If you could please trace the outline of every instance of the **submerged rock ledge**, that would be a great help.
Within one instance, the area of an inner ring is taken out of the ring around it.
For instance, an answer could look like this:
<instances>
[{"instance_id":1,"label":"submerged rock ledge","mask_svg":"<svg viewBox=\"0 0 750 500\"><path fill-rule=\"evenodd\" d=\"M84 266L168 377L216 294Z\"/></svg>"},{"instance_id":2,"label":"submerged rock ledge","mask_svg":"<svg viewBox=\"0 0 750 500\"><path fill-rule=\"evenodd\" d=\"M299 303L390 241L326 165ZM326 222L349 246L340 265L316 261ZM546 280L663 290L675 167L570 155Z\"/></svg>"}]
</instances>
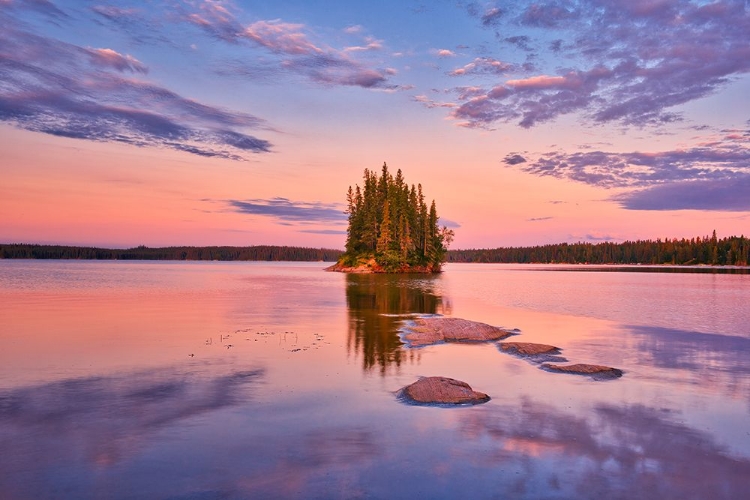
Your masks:
<instances>
[{"instance_id":1,"label":"submerged rock ledge","mask_svg":"<svg viewBox=\"0 0 750 500\"><path fill-rule=\"evenodd\" d=\"M403 388L399 392L399 397L410 403L423 404L443 404L447 405L478 404L485 403L491 399L488 395L474 390L465 382L445 377L436 376L432 377L425 377Z\"/></svg>"},{"instance_id":2,"label":"submerged rock ledge","mask_svg":"<svg viewBox=\"0 0 750 500\"><path fill-rule=\"evenodd\" d=\"M498 345L501 351L508 353L527 360L533 363L552 362L567 362L567 359L560 355L561 349L552 345L523 342L503 342Z\"/></svg>"},{"instance_id":3,"label":"submerged rock ledge","mask_svg":"<svg viewBox=\"0 0 750 500\"><path fill-rule=\"evenodd\" d=\"M517 333L505 329L478 322L457 318L438 317L432 317L418 318L414 320L414 324L405 328L404 340L412 347L420 347L443 342L485 342L503 339Z\"/></svg>"},{"instance_id":4,"label":"submerged rock ledge","mask_svg":"<svg viewBox=\"0 0 750 500\"><path fill-rule=\"evenodd\" d=\"M591 376L591 377L597 379L609 379L618 378L623 375L623 371L619 369L608 366L585 364L561 365L546 363L541 366L542 369L553 372L566 373Z\"/></svg>"}]
</instances>

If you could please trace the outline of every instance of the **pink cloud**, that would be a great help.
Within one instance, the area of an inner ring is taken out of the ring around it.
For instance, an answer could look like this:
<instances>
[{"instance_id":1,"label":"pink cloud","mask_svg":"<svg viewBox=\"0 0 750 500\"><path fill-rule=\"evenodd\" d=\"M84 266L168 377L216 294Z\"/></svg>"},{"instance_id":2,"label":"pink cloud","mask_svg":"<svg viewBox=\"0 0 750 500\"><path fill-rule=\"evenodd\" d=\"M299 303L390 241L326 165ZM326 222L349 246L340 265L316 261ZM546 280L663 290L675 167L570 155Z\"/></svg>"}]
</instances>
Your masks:
<instances>
[{"instance_id":1,"label":"pink cloud","mask_svg":"<svg viewBox=\"0 0 750 500\"><path fill-rule=\"evenodd\" d=\"M109 48L89 49L87 51L93 63L98 66L113 68L121 72L127 71L140 73L144 74L148 73L148 69L145 65L135 58L129 55L123 55Z\"/></svg>"},{"instance_id":2,"label":"pink cloud","mask_svg":"<svg viewBox=\"0 0 750 500\"><path fill-rule=\"evenodd\" d=\"M682 119L673 108L714 93L738 77L750 73L750 12L739 2L720 0L707 4L689 0L581 0L576 2L532 2L504 3L497 16L492 15L492 28L502 35L502 39L530 53L525 64L519 67L531 72L547 54L558 60L563 55L572 66L555 74L520 75L500 85L495 81L494 94L478 108L478 101L468 102L456 111L457 117L472 120L506 121L521 116L519 124L526 128L577 111L589 122L619 122L626 125L660 125ZM474 68L468 65L448 73L454 77L469 74ZM487 27L486 15L475 9L469 11ZM517 31L519 26L532 26L539 31ZM535 47L548 46L549 54L537 53ZM478 127L489 126L492 122L478 121L472 124ZM556 41L544 43L546 36Z\"/></svg>"},{"instance_id":3,"label":"pink cloud","mask_svg":"<svg viewBox=\"0 0 750 500\"><path fill-rule=\"evenodd\" d=\"M513 65L490 57L477 57L470 63L469 63L448 73L449 76L459 76L469 74L504 74L513 68Z\"/></svg>"},{"instance_id":4,"label":"pink cloud","mask_svg":"<svg viewBox=\"0 0 750 500\"><path fill-rule=\"evenodd\" d=\"M369 67L350 56L358 52L380 50L382 46L382 42L371 37L365 38L366 45L348 47L340 50L312 41L311 37L314 33L309 32L303 24L285 22L280 19L262 20L243 26L221 1L205 1L199 5L198 12L183 13L182 18L188 22L199 27L211 36L232 44L248 42L268 50L279 57L275 68L264 70L274 72L282 70L295 72L315 82L330 85L358 86L365 88L389 88L384 85L391 71ZM238 75L257 74L253 67L248 71L240 64L235 68L224 72L223 74L233 73ZM361 31L361 26L352 26L344 31L351 34Z\"/></svg>"},{"instance_id":5,"label":"pink cloud","mask_svg":"<svg viewBox=\"0 0 750 500\"><path fill-rule=\"evenodd\" d=\"M506 82L506 85L518 89L541 89L560 88L566 86L569 80L562 76L553 76L541 75L520 80L510 80Z\"/></svg>"},{"instance_id":6,"label":"pink cloud","mask_svg":"<svg viewBox=\"0 0 750 500\"><path fill-rule=\"evenodd\" d=\"M381 50L383 47L382 40L377 40L371 37L367 37L365 40L367 45L345 47L344 52L351 52L370 51Z\"/></svg>"},{"instance_id":7,"label":"pink cloud","mask_svg":"<svg viewBox=\"0 0 750 500\"><path fill-rule=\"evenodd\" d=\"M274 20L270 21L258 21L248 26L243 32L243 36L274 52L295 55L302 55L319 54L324 51L313 44L302 31L303 25L299 24L285 23L279 20Z\"/></svg>"}]
</instances>

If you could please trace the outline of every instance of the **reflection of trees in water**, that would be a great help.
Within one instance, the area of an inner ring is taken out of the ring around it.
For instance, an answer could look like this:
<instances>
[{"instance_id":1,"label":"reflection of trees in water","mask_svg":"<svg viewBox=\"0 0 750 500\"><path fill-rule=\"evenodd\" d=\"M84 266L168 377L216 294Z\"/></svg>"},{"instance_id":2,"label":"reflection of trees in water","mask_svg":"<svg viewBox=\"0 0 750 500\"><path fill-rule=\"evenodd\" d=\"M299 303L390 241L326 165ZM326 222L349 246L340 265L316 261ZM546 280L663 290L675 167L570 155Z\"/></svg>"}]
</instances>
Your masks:
<instances>
[{"instance_id":1,"label":"reflection of trees in water","mask_svg":"<svg viewBox=\"0 0 750 500\"><path fill-rule=\"evenodd\" d=\"M378 366L382 375L390 365L398 366L407 359L411 361L419 358L419 351L401 349L402 343L399 338L398 331L404 320L403 315L414 314L444 314L450 312L450 303L443 299L437 290L440 276L349 274L347 278L346 294L349 317L349 330L347 348L356 355L361 353L363 358L363 368L366 372Z\"/></svg>"}]
</instances>

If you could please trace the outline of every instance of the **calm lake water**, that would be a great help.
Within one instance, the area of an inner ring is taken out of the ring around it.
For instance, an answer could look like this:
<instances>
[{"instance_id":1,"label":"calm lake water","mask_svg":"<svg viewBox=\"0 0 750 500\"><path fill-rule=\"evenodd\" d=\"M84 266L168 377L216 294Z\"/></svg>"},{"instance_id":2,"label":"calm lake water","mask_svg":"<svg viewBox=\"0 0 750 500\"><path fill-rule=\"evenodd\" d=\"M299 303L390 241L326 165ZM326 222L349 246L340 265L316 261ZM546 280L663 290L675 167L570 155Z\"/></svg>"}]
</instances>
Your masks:
<instances>
[{"instance_id":1,"label":"calm lake water","mask_svg":"<svg viewBox=\"0 0 750 500\"><path fill-rule=\"evenodd\" d=\"M88 498L240 499L245 498L681 498L747 498L750 486L750 274L700 274L570 271L548 266L452 264L440 276L380 276L325 273L323 263L0 261L0 495L3 499ZM604 381L543 371L533 364L501 352L495 344L443 344L413 350L401 344L398 331L413 313L453 316L521 330L512 340L558 345L571 363L605 364L625 370L622 379ZM398 401L395 392L422 376L452 376L493 397L485 405L451 408L410 406Z\"/></svg>"}]
</instances>

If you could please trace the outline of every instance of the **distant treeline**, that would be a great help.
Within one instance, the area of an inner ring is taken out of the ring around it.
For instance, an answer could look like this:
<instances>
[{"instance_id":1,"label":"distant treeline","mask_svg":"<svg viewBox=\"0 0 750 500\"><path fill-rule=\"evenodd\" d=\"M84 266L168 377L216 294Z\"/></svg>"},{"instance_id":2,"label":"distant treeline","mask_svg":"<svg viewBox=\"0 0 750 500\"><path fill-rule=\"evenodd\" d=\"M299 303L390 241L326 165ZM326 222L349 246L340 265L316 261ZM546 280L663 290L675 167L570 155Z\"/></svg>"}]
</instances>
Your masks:
<instances>
[{"instance_id":1,"label":"distant treeline","mask_svg":"<svg viewBox=\"0 0 750 500\"><path fill-rule=\"evenodd\" d=\"M230 261L326 261L335 262L343 252L338 250L281 246L261 246L239 247L219 246L207 247L175 247L153 248L143 246L127 249L112 249L88 247L20 244L0 244L0 259L65 259L126 260L207 260Z\"/></svg>"},{"instance_id":2,"label":"distant treeline","mask_svg":"<svg viewBox=\"0 0 750 500\"><path fill-rule=\"evenodd\" d=\"M726 265L747 266L750 261L750 238L733 236L719 239L715 233L711 236L688 239L678 239L626 241L622 243L565 243L528 247L514 247L487 249L448 250L447 261L458 263L553 263L576 264L649 264L698 265ZM290 261L337 261L343 252L338 250L280 246L223 247L177 247L151 248L143 246L129 249L113 249L67 246L19 244L0 244L0 259L56 259L149 260Z\"/></svg>"},{"instance_id":3,"label":"distant treeline","mask_svg":"<svg viewBox=\"0 0 750 500\"><path fill-rule=\"evenodd\" d=\"M750 238L736 236L718 239L714 230L713 235L688 239L642 240L619 243L606 242L597 244L585 243L566 243L527 247L517 247L488 249L448 250L447 262L508 263L553 263L576 264L661 264L684 265L726 265L747 266L750 259Z\"/></svg>"}]
</instances>

